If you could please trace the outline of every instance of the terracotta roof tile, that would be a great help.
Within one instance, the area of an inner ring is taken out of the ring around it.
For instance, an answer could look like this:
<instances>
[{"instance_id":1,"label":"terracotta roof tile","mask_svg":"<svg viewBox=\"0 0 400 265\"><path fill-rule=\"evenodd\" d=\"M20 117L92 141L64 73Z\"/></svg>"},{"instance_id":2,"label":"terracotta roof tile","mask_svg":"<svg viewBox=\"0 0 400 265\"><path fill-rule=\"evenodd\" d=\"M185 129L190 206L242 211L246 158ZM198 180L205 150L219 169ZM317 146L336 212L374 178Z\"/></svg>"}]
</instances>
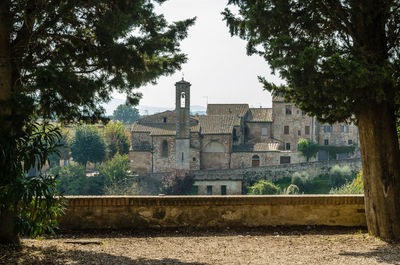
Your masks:
<instances>
[{"instance_id":1,"label":"terracotta roof tile","mask_svg":"<svg viewBox=\"0 0 400 265\"><path fill-rule=\"evenodd\" d=\"M272 112L272 108L250 108L250 114L248 117L248 121L253 122L271 122L273 121Z\"/></svg>"},{"instance_id":2,"label":"terracotta roof tile","mask_svg":"<svg viewBox=\"0 0 400 265\"><path fill-rule=\"evenodd\" d=\"M231 114L239 115L239 117L243 117L247 112L249 109L249 105L247 104L208 104L207 107L207 115L233 115Z\"/></svg>"},{"instance_id":3,"label":"terracotta roof tile","mask_svg":"<svg viewBox=\"0 0 400 265\"><path fill-rule=\"evenodd\" d=\"M146 132L150 134L152 136L159 136L163 135L168 136L172 136L176 135L176 125L174 124L148 124L144 125L142 124L134 123L131 128L132 133L133 132ZM199 132L200 128L199 124L191 126L191 132Z\"/></svg>"},{"instance_id":4,"label":"terracotta roof tile","mask_svg":"<svg viewBox=\"0 0 400 265\"><path fill-rule=\"evenodd\" d=\"M232 133L234 124L237 117L235 117L232 115L203 115L198 117L201 130L201 134L230 134Z\"/></svg>"}]
</instances>

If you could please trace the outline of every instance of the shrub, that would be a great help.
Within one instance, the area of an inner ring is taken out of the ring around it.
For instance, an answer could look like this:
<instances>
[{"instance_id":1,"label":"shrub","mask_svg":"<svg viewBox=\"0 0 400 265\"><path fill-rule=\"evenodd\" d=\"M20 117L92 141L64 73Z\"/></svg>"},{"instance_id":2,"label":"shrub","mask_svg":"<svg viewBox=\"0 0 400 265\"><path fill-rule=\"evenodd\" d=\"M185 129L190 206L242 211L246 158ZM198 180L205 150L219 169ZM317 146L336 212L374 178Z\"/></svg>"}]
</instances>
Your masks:
<instances>
[{"instance_id":1,"label":"shrub","mask_svg":"<svg viewBox=\"0 0 400 265\"><path fill-rule=\"evenodd\" d=\"M291 183L297 186L299 190L299 192L303 193L308 192L312 189L312 180L308 172L304 171L300 173L299 172L295 172L292 176L292 178Z\"/></svg>"},{"instance_id":2,"label":"shrub","mask_svg":"<svg viewBox=\"0 0 400 265\"><path fill-rule=\"evenodd\" d=\"M286 190L285 194L290 195L295 194L299 194L300 191L297 185L293 184L292 184L288 186Z\"/></svg>"},{"instance_id":3,"label":"shrub","mask_svg":"<svg viewBox=\"0 0 400 265\"><path fill-rule=\"evenodd\" d=\"M330 194L362 194L364 193L363 182L363 175L361 170L357 175L357 176L352 182L348 182L340 187L341 188L333 188L330 190Z\"/></svg>"},{"instance_id":4,"label":"shrub","mask_svg":"<svg viewBox=\"0 0 400 265\"><path fill-rule=\"evenodd\" d=\"M52 173L58 176L59 181L57 187L58 191L63 193L66 195L103 195L104 183L104 178L101 176L87 177L85 167L76 163L74 163L67 166L61 167L57 167L51 170Z\"/></svg>"},{"instance_id":5,"label":"shrub","mask_svg":"<svg viewBox=\"0 0 400 265\"><path fill-rule=\"evenodd\" d=\"M340 167L338 165L334 165L329 172L329 184L331 188L338 188L344 185L352 179L352 173L349 167L348 166Z\"/></svg>"},{"instance_id":6,"label":"shrub","mask_svg":"<svg viewBox=\"0 0 400 265\"><path fill-rule=\"evenodd\" d=\"M271 182L266 180L261 180L249 188L250 191L249 194L256 195L262 195L273 194L277 194L280 188Z\"/></svg>"}]
</instances>

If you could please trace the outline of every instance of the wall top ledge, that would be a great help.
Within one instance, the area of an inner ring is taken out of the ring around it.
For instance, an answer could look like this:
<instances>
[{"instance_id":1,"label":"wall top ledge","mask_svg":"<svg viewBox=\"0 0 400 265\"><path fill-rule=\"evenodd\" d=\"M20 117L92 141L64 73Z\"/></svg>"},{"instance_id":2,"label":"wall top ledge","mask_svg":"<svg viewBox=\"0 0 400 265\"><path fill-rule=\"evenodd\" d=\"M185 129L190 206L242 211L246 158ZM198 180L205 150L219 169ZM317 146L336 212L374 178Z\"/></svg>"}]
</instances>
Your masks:
<instances>
[{"instance_id":1,"label":"wall top ledge","mask_svg":"<svg viewBox=\"0 0 400 265\"><path fill-rule=\"evenodd\" d=\"M347 205L351 204L364 205L364 195L289 195L259 195L255 196L247 195L225 196L167 196L161 195L159 196L65 196L68 206L81 207L93 207L116 206L130 206L134 207L149 206L202 206L207 205L211 206L224 205L280 205Z\"/></svg>"}]
</instances>

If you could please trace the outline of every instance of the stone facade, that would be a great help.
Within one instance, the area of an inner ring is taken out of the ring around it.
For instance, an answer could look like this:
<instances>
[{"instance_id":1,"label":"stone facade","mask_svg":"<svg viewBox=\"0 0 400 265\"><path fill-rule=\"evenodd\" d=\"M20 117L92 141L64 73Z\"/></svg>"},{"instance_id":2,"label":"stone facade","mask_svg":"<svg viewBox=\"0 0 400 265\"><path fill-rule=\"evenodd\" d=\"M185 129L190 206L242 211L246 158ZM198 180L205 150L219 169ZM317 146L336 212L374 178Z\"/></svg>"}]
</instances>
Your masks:
<instances>
[{"instance_id":1,"label":"stone facade","mask_svg":"<svg viewBox=\"0 0 400 265\"><path fill-rule=\"evenodd\" d=\"M362 195L340 195L336 196L328 195L303 195L297 196L290 196L159 196L91 196L75 197L71 196L66 198L67 207L65 213L58 218L61 229L76 230L121 229L154 229L190 227L195 228L230 227L253 227L302 225L364 227L366 226L364 199Z\"/></svg>"},{"instance_id":2,"label":"stone facade","mask_svg":"<svg viewBox=\"0 0 400 265\"><path fill-rule=\"evenodd\" d=\"M305 138L323 145L350 146L359 144L357 125L343 123L330 125L318 123L316 119L308 116L293 104L284 102L282 98L274 95L272 108L249 108L248 104L208 104L207 109L207 115L190 116L190 83L183 80L176 83L176 101L175 111L168 111L145 117L134 123L131 130L132 149L130 153L132 170L140 174L145 173L170 172L177 170L212 170L246 168L305 162L305 158L297 151L297 144L300 139ZM316 160L328 160L328 155L320 152ZM340 154L338 159L355 157L355 154ZM148 161L144 161L147 157Z\"/></svg>"}]
</instances>

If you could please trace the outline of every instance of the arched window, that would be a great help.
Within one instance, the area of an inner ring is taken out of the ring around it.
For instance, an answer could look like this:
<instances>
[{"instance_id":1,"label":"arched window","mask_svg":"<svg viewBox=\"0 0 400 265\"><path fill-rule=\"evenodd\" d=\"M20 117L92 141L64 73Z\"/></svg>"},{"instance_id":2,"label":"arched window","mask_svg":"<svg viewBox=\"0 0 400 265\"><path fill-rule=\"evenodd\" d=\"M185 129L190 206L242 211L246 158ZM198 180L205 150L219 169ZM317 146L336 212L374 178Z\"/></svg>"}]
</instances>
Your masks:
<instances>
[{"instance_id":1,"label":"arched window","mask_svg":"<svg viewBox=\"0 0 400 265\"><path fill-rule=\"evenodd\" d=\"M236 128L233 128L233 137L236 137L237 135Z\"/></svg>"},{"instance_id":2,"label":"arched window","mask_svg":"<svg viewBox=\"0 0 400 265\"><path fill-rule=\"evenodd\" d=\"M258 155L253 155L252 158L252 167L258 167L260 164L260 159Z\"/></svg>"},{"instance_id":3,"label":"arched window","mask_svg":"<svg viewBox=\"0 0 400 265\"><path fill-rule=\"evenodd\" d=\"M185 108L185 102L186 104L185 99L186 99L185 92L181 92L180 105L181 108Z\"/></svg>"},{"instance_id":4,"label":"arched window","mask_svg":"<svg viewBox=\"0 0 400 265\"><path fill-rule=\"evenodd\" d=\"M165 140L163 140L161 148L161 154L163 158L167 158L168 156L168 142Z\"/></svg>"},{"instance_id":5,"label":"arched window","mask_svg":"<svg viewBox=\"0 0 400 265\"><path fill-rule=\"evenodd\" d=\"M167 121L167 117L163 117L163 123L166 123Z\"/></svg>"}]
</instances>

